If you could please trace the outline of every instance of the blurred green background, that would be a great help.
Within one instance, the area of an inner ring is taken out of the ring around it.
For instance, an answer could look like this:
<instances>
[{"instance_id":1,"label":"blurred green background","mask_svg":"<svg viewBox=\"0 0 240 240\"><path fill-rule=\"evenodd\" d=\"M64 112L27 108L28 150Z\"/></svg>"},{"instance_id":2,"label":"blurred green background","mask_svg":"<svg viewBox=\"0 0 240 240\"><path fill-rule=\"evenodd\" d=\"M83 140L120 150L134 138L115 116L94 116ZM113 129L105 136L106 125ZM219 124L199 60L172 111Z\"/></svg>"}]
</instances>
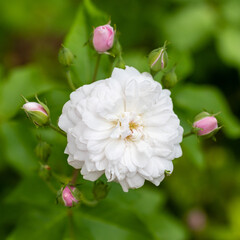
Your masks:
<instances>
[{"instance_id":1,"label":"blurred green background","mask_svg":"<svg viewBox=\"0 0 240 240\"><path fill-rule=\"evenodd\" d=\"M63 105L69 98L70 90L67 85L63 69L58 62L57 55L62 42L77 56L72 71L75 84L79 86L90 81L96 59L95 51L83 46L88 39L94 26L105 24L111 17L112 23L116 24L123 49L123 57L127 65L131 65L142 71L149 71L147 63L147 54L153 49L163 45L165 39L172 43L167 47L171 66L177 63L178 84L172 91L175 111L178 115L186 132L192 127L190 123L196 114L205 109L211 113L222 112L218 117L223 128L217 135L217 142L209 140L202 141L193 136L185 139L182 144L184 156L174 161L175 169L171 177L167 177L158 188L147 182L143 188L124 193L116 183L111 183L110 195L94 208L83 206L74 210L73 221L75 238L83 240L134 239L186 240L190 239L229 240L240 240L240 177L239 148L240 126L238 118L240 117L240 89L239 85L240 55L240 0L167 0L155 1L131 0L113 1L109 0L93 1L94 5L89 1L65 0L9 0L0 2L0 150L0 213L0 239L16 240L27 239L71 239L71 230L66 208L55 204L55 194L50 191L48 183L34 151L39 137L51 144L52 148L49 164L54 171L65 177L71 177L72 168L66 163L67 156L63 154L66 143L65 139L49 129L36 129L20 109L23 103L21 93L31 101L36 93L41 100L46 100L51 111L52 121L56 124ZM98 78L109 77L108 56L104 56ZM79 187L91 197L92 183L88 182ZM61 184L56 181L53 187L60 188ZM161 74L157 74L156 80L161 82ZM79 177L79 184L84 183Z\"/></svg>"}]
</instances>

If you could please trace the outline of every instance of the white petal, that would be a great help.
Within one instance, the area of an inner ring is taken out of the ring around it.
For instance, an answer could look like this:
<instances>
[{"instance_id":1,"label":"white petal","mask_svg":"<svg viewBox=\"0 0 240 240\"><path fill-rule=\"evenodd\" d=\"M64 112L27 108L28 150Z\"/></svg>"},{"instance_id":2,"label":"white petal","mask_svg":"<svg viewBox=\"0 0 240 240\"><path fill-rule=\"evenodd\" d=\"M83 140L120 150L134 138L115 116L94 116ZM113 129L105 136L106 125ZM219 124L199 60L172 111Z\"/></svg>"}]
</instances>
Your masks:
<instances>
[{"instance_id":1,"label":"white petal","mask_svg":"<svg viewBox=\"0 0 240 240\"><path fill-rule=\"evenodd\" d=\"M123 156L125 148L125 144L124 141L120 140L113 140L109 142L105 149L105 152L107 159L111 160L109 161L114 160L121 158Z\"/></svg>"},{"instance_id":2,"label":"white petal","mask_svg":"<svg viewBox=\"0 0 240 240\"><path fill-rule=\"evenodd\" d=\"M70 156L68 158L68 164L75 168L75 169L79 169L83 166L84 162L83 161L75 160Z\"/></svg>"},{"instance_id":3,"label":"white petal","mask_svg":"<svg viewBox=\"0 0 240 240\"><path fill-rule=\"evenodd\" d=\"M84 112L82 115L82 119L85 124L90 128L97 131L100 131L109 129L113 127L111 123L100 117L95 114L88 112Z\"/></svg>"},{"instance_id":4,"label":"white petal","mask_svg":"<svg viewBox=\"0 0 240 240\"><path fill-rule=\"evenodd\" d=\"M144 182L145 181L143 177L138 174L137 173L134 177L128 178L126 179L128 184L129 184L129 187L132 188L138 188L142 186L143 186Z\"/></svg>"},{"instance_id":5,"label":"white petal","mask_svg":"<svg viewBox=\"0 0 240 240\"><path fill-rule=\"evenodd\" d=\"M103 171L99 171L91 172L84 174L83 173L81 170L81 174L82 174L84 179L92 181L96 181L100 176L101 178L101 175L105 172Z\"/></svg>"}]
</instances>

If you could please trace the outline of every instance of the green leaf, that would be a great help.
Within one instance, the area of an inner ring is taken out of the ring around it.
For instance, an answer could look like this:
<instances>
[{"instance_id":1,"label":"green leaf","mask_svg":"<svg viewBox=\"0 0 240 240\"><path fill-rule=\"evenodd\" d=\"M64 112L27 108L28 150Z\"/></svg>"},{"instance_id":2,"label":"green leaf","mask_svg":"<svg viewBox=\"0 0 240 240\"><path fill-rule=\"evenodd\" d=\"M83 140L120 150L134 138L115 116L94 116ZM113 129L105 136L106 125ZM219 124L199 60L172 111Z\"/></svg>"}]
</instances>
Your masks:
<instances>
[{"instance_id":1,"label":"green leaf","mask_svg":"<svg viewBox=\"0 0 240 240\"><path fill-rule=\"evenodd\" d=\"M3 146L3 152L1 153L6 159L7 163L11 165L14 168L20 173L24 175L31 175L37 169L38 165L36 157L34 153L34 149L36 145L36 139L34 139L30 130L23 122L19 121L17 122L13 121L11 122L7 122L0 124L0 135L1 143Z\"/></svg>"},{"instance_id":2,"label":"green leaf","mask_svg":"<svg viewBox=\"0 0 240 240\"><path fill-rule=\"evenodd\" d=\"M152 239L151 236L147 235L142 235L142 231L138 232L136 232L130 228L139 222L132 222L131 219L132 221L131 213L129 213L130 221L127 217L126 220L126 224L129 223L128 227L126 227L121 224L117 223L116 225L115 220L115 218L119 218L122 214L121 212L118 212L118 215L114 215L110 218L106 220L101 218L101 215L93 215L78 213L76 213L75 223L83 225L81 226L76 226L78 227L77 231L82 232L81 229L83 229L83 232L85 236L86 234L86 229L88 230L88 234L89 238L84 238L86 239L109 240L107 239L125 240L138 239L142 240L147 239ZM112 206L109 207L111 208L106 209L107 213L112 211ZM124 212L122 216L125 216ZM81 239L85 239L83 238L78 238ZM113 208L117 208L116 206ZM99 213L102 214L102 212Z\"/></svg>"},{"instance_id":3,"label":"green leaf","mask_svg":"<svg viewBox=\"0 0 240 240\"><path fill-rule=\"evenodd\" d=\"M120 234L126 234L129 232L137 237L135 238L146 237L144 239L151 238L151 236L142 220L128 207L122 207L121 205L111 202L113 201L104 200L98 204L96 208L91 208L87 207L82 209L82 216L92 222L92 224L88 226L92 227L92 230L97 231L101 226L105 228L104 226L108 227L112 235L111 228L115 229L119 229ZM102 234L105 232L103 230ZM99 239L104 239L103 237ZM120 239L122 238L117 238Z\"/></svg>"},{"instance_id":4,"label":"green leaf","mask_svg":"<svg viewBox=\"0 0 240 240\"><path fill-rule=\"evenodd\" d=\"M240 9L240 2L237 0L230 0L228 1L223 1L221 4L221 12L223 16L223 18L225 18L230 25L238 27L240 26L240 13L239 15ZM221 30L222 32L222 27Z\"/></svg>"},{"instance_id":5,"label":"green leaf","mask_svg":"<svg viewBox=\"0 0 240 240\"><path fill-rule=\"evenodd\" d=\"M186 153L186 157L190 159L197 167L203 168L204 166L204 158L203 153L201 147L200 140L196 137L198 136L194 135L192 136L186 137L183 141L181 145L182 145L183 151L185 155Z\"/></svg>"},{"instance_id":6,"label":"green leaf","mask_svg":"<svg viewBox=\"0 0 240 240\"><path fill-rule=\"evenodd\" d=\"M177 9L179 10L174 13L163 16L164 21L162 21L162 26L165 37L168 40L177 48L180 50L192 50L201 47L208 39L211 35L214 29L215 25L215 14L212 8L206 5L202 4L197 4L193 5L189 5L188 7Z\"/></svg>"},{"instance_id":7,"label":"green leaf","mask_svg":"<svg viewBox=\"0 0 240 240\"><path fill-rule=\"evenodd\" d=\"M49 208L33 209L23 215L20 219L16 229L7 237L7 240L25 240L30 238L32 240L39 240L43 239L45 240L62 239L65 234L67 225L67 213L66 209L56 206Z\"/></svg>"},{"instance_id":8,"label":"green leaf","mask_svg":"<svg viewBox=\"0 0 240 240\"><path fill-rule=\"evenodd\" d=\"M25 177L19 184L4 200L5 203L10 204L15 204L19 205L20 203L23 207L24 203L27 207L34 206L46 206L50 205L54 206L56 196L51 191L43 180L36 176L33 176L29 177Z\"/></svg>"},{"instance_id":9,"label":"green leaf","mask_svg":"<svg viewBox=\"0 0 240 240\"><path fill-rule=\"evenodd\" d=\"M160 240L168 240L172 239L177 240L183 240L188 239L186 230L183 227L180 222L179 222L172 217L171 218L168 214L162 213L158 213L160 214L155 213L155 214L145 216L145 222L148 226L150 230L153 234L153 239Z\"/></svg>"},{"instance_id":10,"label":"green leaf","mask_svg":"<svg viewBox=\"0 0 240 240\"><path fill-rule=\"evenodd\" d=\"M40 94L53 88L55 85L49 81L43 73L38 67L34 66L28 66L26 67L14 69L9 76L2 84L0 90L0 120L5 120L10 118L14 116L20 108L23 103L21 96L22 94L27 98L33 97L36 94Z\"/></svg>"},{"instance_id":11,"label":"green leaf","mask_svg":"<svg viewBox=\"0 0 240 240\"><path fill-rule=\"evenodd\" d=\"M126 64L126 65L134 67L139 71L142 72L149 72L148 60L146 55L145 55L140 51L128 51L123 57Z\"/></svg>"},{"instance_id":12,"label":"green leaf","mask_svg":"<svg viewBox=\"0 0 240 240\"><path fill-rule=\"evenodd\" d=\"M240 44L239 46L240 38L240 32L239 28L227 28L225 29L221 29L221 30L218 35L217 42L217 49L219 54L223 60L224 61L228 64L239 68L240 66Z\"/></svg>"},{"instance_id":13,"label":"green leaf","mask_svg":"<svg viewBox=\"0 0 240 240\"><path fill-rule=\"evenodd\" d=\"M225 98L221 92L216 88L212 86L202 85L201 86L192 84L184 85L178 87L174 92L174 101L177 107L181 108L184 111L189 111L188 115L192 114L192 119L199 113L205 110L211 113L216 113L221 112L217 117L220 121L223 126L222 131L224 131L227 136L231 138L238 138L240 135L240 124L239 120L235 117L231 111L229 106Z\"/></svg>"},{"instance_id":14,"label":"green leaf","mask_svg":"<svg viewBox=\"0 0 240 240\"><path fill-rule=\"evenodd\" d=\"M103 13L98 10L92 5L90 0L84 0L82 5L80 5L76 19L71 29L64 42L64 45L71 50L76 57L75 61L71 68L72 69L73 77L74 81L78 83L78 85L81 85L92 82L91 81L97 53L89 47L89 45L84 46L89 39L93 31L93 27L95 27L107 23L109 19Z\"/></svg>"}]
</instances>

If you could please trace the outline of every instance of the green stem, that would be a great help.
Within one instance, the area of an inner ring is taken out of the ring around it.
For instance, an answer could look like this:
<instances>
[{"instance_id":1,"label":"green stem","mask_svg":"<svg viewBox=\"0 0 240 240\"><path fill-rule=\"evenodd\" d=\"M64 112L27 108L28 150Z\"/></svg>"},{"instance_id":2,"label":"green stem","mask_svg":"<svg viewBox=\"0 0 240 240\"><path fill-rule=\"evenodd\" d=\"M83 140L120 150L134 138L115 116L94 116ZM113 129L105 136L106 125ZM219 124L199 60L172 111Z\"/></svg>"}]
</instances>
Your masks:
<instances>
[{"instance_id":1,"label":"green stem","mask_svg":"<svg viewBox=\"0 0 240 240\"><path fill-rule=\"evenodd\" d=\"M92 82L95 82L97 75L97 74L99 67L101 56L101 54L98 54L96 63L94 71L94 76L93 74Z\"/></svg>"},{"instance_id":2,"label":"green stem","mask_svg":"<svg viewBox=\"0 0 240 240\"><path fill-rule=\"evenodd\" d=\"M69 221L70 234L70 238L73 240L76 240L76 237L74 231L74 226L73 213L71 208L68 208L67 213Z\"/></svg>"},{"instance_id":3,"label":"green stem","mask_svg":"<svg viewBox=\"0 0 240 240\"><path fill-rule=\"evenodd\" d=\"M81 202L86 205L90 207L93 207L97 205L98 201L96 200L90 200L86 199L82 194L81 197Z\"/></svg>"},{"instance_id":4,"label":"green stem","mask_svg":"<svg viewBox=\"0 0 240 240\"><path fill-rule=\"evenodd\" d=\"M52 184L52 183L47 180L43 179L46 184L51 191L55 194L57 194L57 190L55 188Z\"/></svg>"},{"instance_id":5,"label":"green stem","mask_svg":"<svg viewBox=\"0 0 240 240\"><path fill-rule=\"evenodd\" d=\"M195 133L191 131L190 132L183 135L183 138L190 136Z\"/></svg>"},{"instance_id":6,"label":"green stem","mask_svg":"<svg viewBox=\"0 0 240 240\"><path fill-rule=\"evenodd\" d=\"M66 75L68 83L70 87L74 92L76 89L75 85L73 83L71 75L69 68L66 72Z\"/></svg>"},{"instance_id":7,"label":"green stem","mask_svg":"<svg viewBox=\"0 0 240 240\"><path fill-rule=\"evenodd\" d=\"M77 180L78 174L79 176L80 169L74 169L71 182L72 185L75 185Z\"/></svg>"},{"instance_id":8,"label":"green stem","mask_svg":"<svg viewBox=\"0 0 240 240\"><path fill-rule=\"evenodd\" d=\"M67 136L66 133L62 131L62 130L55 126L51 123L49 125L50 129L51 128L62 135L66 137Z\"/></svg>"}]
</instances>

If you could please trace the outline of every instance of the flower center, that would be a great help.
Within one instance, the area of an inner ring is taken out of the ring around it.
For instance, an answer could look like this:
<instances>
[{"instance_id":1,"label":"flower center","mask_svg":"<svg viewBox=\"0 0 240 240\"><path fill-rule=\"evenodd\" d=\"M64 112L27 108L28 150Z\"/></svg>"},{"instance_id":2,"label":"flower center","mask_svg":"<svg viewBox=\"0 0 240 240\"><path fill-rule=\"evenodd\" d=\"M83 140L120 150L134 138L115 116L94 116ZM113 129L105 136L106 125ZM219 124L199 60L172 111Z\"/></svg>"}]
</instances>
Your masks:
<instances>
[{"instance_id":1,"label":"flower center","mask_svg":"<svg viewBox=\"0 0 240 240\"><path fill-rule=\"evenodd\" d=\"M141 117L135 113L131 112L125 112L121 114L118 119L115 123L116 124L114 129L111 135L111 138L120 138L129 141L136 141L140 140L143 136L143 123Z\"/></svg>"}]
</instances>

